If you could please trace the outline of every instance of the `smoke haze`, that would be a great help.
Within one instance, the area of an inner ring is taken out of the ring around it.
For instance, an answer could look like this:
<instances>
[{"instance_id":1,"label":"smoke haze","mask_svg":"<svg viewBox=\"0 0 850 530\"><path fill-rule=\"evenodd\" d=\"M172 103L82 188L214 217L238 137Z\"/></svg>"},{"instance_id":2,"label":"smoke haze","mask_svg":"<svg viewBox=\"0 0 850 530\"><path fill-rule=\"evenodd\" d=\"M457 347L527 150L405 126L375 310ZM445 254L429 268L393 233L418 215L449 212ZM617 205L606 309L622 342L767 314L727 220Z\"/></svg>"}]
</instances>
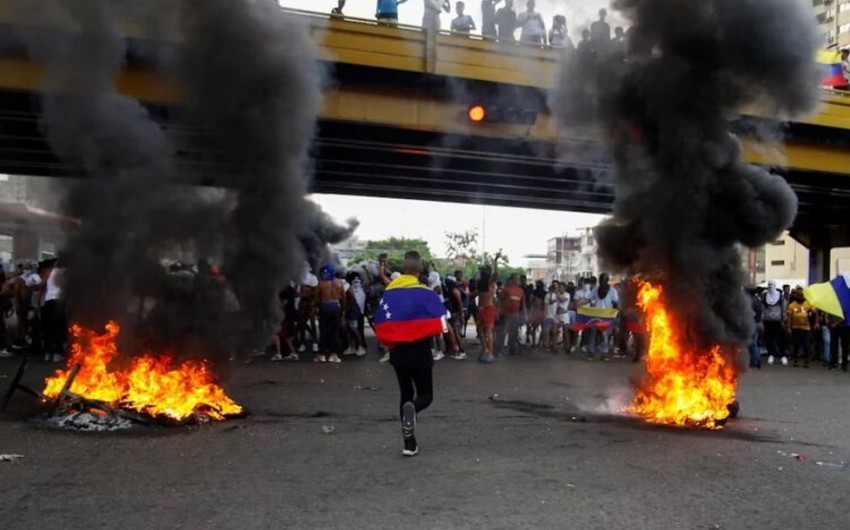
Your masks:
<instances>
[{"instance_id":1,"label":"smoke haze","mask_svg":"<svg viewBox=\"0 0 850 530\"><path fill-rule=\"evenodd\" d=\"M290 280L300 276L306 259L317 265L329 258L326 244L348 238L356 227L356 220L342 228L305 197L308 188L307 157L322 93L314 46L307 31L269 2L217 0L189 1L171 5L171 12L184 35L168 63L152 49L149 55L163 75L178 72L186 108L184 125L200 128L203 145L215 150L214 164L207 170L216 176L202 179L227 187L228 191L183 186L175 152L192 146L166 133L138 101L115 93L114 84L128 51L121 30L130 4L100 0L42 1L37 7L29 0L18 5L29 25L24 39L29 55L46 66L46 81L41 100L44 132L54 152L81 177L64 198L64 213L82 220L80 231L72 235L67 249L67 287L71 318L93 327L123 315L136 295L183 300L168 310L161 299L150 320L170 329L156 331L175 337L192 334L217 342L223 308L216 306L216 297L190 300L166 294L160 260L182 253L199 257L218 257L238 300L249 332L241 334L241 349L265 344L280 320L276 292ZM131 15L151 22L155 17L134 2ZM152 11L163 6L157 2L146 5Z\"/></svg>"},{"instance_id":2,"label":"smoke haze","mask_svg":"<svg viewBox=\"0 0 850 530\"><path fill-rule=\"evenodd\" d=\"M619 0L613 6L634 21L626 62L611 59L611 49L600 49L593 61L574 60L562 73L557 111L565 129L597 120L611 146L618 171L613 214L596 229L600 256L605 263L620 270L663 281L669 303L687 324L689 332L699 346L747 344L754 326L750 306L742 288L745 279L737 244L754 247L770 242L793 223L798 200L786 182L766 169L744 164L739 140L730 133L730 122L746 105L783 119L812 111L817 103L817 76L813 57L818 44L811 9L794 0Z\"/></svg>"}]
</instances>

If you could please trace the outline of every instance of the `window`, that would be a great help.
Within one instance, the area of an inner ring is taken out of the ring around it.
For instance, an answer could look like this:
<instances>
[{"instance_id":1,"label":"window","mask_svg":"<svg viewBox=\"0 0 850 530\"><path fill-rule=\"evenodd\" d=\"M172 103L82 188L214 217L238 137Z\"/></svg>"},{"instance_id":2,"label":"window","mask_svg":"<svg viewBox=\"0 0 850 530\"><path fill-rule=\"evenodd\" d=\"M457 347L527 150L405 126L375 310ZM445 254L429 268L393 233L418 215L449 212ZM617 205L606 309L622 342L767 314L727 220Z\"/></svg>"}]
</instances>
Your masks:
<instances>
[{"instance_id":1,"label":"window","mask_svg":"<svg viewBox=\"0 0 850 530\"><path fill-rule=\"evenodd\" d=\"M823 4L823 0L813 0L813 6L818 6Z\"/></svg>"},{"instance_id":2,"label":"window","mask_svg":"<svg viewBox=\"0 0 850 530\"><path fill-rule=\"evenodd\" d=\"M9 182L10 178L8 174L0 174L0 182Z\"/></svg>"},{"instance_id":3,"label":"window","mask_svg":"<svg viewBox=\"0 0 850 530\"><path fill-rule=\"evenodd\" d=\"M784 246L786 242L785 240L777 240L772 243L773 246Z\"/></svg>"},{"instance_id":4,"label":"window","mask_svg":"<svg viewBox=\"0 0 850 530\"><path fill-rule=\"evenodd\" d=\"M843 24L839 26L839 33L845 33L850 32L850 23L846 24Z\"/></svg>"},{"instance_id":5,"label":"window","mask_svg":"<svg viewBox=\"0 0 850 530\"><path fill-rule=\"evenodd\" d=\"M771 262L771 266L783 266L785 265L785 261L783 260L772 260Z\"/></svg>"},{"instance_id":6,"label":"window","mask_svg":"<svg viewBox=\"0 0 850 530\"><path fill-rule=\"evenodd\" d=\"M844 12L850 10L850 2L844 2L839 5L839 12Z\"/></svg>"}]
</instances>

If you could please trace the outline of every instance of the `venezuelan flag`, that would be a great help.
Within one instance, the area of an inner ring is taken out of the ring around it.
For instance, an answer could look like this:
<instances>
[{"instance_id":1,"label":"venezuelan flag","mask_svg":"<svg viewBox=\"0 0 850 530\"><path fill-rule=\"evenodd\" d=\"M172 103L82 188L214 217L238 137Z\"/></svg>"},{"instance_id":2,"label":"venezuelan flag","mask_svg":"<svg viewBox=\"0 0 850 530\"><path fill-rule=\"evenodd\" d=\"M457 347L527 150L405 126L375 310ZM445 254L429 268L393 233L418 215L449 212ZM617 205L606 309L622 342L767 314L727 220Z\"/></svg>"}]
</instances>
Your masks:
<instances>
[{"instance_id":1,"label":"venezuelan flag","mask_svg":"<svg viewBox=\"0 0 850 530\"><path fill-rule=\"evenodd\" d=\"M618 309L608 308L600 308L588 306L579 306L577 309L577 316L574 330L581 331L593 327L602 330L608 329L615 321L619 313Z\"/></svg>"},{"instance_id":2,"label":"venezuelan flag","mask_svg":"<svg viewBox=\"0 0 850 530\"><path fill-rule=\"evenodd\" d=\"M379 340L391 349L398 343L411 342L441 334L443 330L442 320L446 310L440 299L434 291L419 283L418 278L411 275L401 275L387 286L374 315L375 330Z\"/></svg>"},{"instance_id":3,"label":"venezuelan flag","mask_svg":"<svg viewBox=\"0 0 850 530\"><path fill-rule=\"evenodd\" d=\"M843 274L834 278L829 282L814 284L804 289L804 293L805 297L809 303L818 309L827 313L844 319L845 324L850 324L850 274Z\"/></svg>"},{"instance_id":4,"label":"venezuelan flag","mask_svg":"<svg viewBox=\"0 0 850 530\"><path fill-rule=\"evenodd\" d=\"M848 85L848 81L844 78L840 53L838 50L820 50L816 57L816 61L823 66L823 77L820 83L823 86L831 87L844 86Z\"/></svg>"}]
</instances>

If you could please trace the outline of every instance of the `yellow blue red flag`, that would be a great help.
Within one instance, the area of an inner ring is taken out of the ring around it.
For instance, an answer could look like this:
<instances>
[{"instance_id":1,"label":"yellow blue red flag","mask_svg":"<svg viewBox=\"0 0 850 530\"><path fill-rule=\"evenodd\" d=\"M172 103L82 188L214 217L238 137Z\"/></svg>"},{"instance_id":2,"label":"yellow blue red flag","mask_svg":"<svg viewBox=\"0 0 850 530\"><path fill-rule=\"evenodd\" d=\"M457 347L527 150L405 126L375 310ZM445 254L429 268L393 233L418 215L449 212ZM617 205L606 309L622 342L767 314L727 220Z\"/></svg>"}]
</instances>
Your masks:
<instances>
[{"instance_id":1,"label":"yellow blue red flag","mask_svg":"<svg viewBox=\"0 0 850 530\"><path fill-rule=\"evenodd\" d=\"M579 331L592 327L604 330L610 327L615 321L619 314L618 309L612 308L600 308L589 306L579 306L577 309L577 316L574 328Z\"/></svg>"},{"instance_id":2,"label":"yellow blue red flag","mask_svg":"<svg viewBox=\"0 0 850 530\"><path fill-rule=\"evenodd\" d=\"M387 286L374 315L375 330L379 340L391 350L397 343L412 342L441 334L443 330L442 319L446 312L445 307L437 294L429 288L421 284L414 275L401 275Z\"/></svg>"}]
</instances>

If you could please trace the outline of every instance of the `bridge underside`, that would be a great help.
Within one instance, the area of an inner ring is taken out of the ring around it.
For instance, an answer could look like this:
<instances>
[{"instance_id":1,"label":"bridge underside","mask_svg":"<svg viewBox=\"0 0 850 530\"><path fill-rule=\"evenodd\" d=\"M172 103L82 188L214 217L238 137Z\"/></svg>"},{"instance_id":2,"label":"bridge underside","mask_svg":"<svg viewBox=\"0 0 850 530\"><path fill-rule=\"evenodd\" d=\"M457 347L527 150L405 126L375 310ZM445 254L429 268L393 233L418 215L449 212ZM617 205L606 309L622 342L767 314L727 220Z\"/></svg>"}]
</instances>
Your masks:
<instances>
[{"instance_id":1,"label":"bridge underside","mask_svg":"<svg viewBox=\"0 0 850 530\"><path fill-rule=\"evenodd\" d=\"M319 122L313 154L314 174L311 190L315 192L482 204L596 213L609 212L614 199L614 172L608 163L565 163L558 155L558 146L550 142L489 138L369 125L353 122L323 120ZM31 92L0 92L0 172L36 176L82 176L81 170L57 158L50 150L40 125L39 100ZM850 221L846 213L850 189L846 176L814 172L791 171L783 174L797 194L800 202L799 213L792 232L804 245L822 248L850 246ZM178 150L181 180L194 184L227 186L229 180L214 152L191 148ZM202 133L178 126L180 109L165 107L149 107L152 116L162 123L167 132L175 136L200 137ZM178 140L178 145L198 143Z\"/></svg>"}]
</instances>

